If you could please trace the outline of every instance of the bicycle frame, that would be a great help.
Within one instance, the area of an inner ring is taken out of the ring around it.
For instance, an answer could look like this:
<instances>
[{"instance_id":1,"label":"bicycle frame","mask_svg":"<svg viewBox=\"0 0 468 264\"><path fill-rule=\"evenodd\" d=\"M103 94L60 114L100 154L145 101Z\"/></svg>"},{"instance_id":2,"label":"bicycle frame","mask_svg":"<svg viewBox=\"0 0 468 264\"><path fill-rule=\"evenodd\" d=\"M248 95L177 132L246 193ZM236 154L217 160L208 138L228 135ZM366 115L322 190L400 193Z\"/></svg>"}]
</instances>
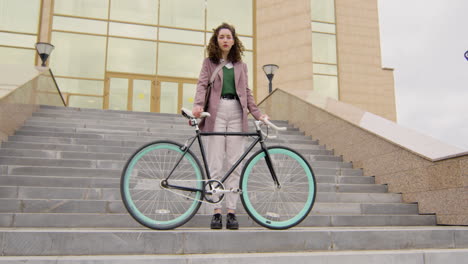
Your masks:
<instances>
[{"instance_id":1,"label":"bicycle frame","mask_svg":"<svg viewBox=\"0 0 468 264\"><path fill-rule=\"evenodd\" d=\"M231 167L222 178L219 182L223 183L229 178L232 173L241 163L257 144L260 143L261 149L265 154L266 156L265 160L272 176L272 178L277 187L277 188L281 188L280 184L278 180L266 145L264 142L266 138L261 132L260 128L257 125L256 132L201 132L198 127L196 120L190 120L191 124L196 127L196 134L193 138L189 143L184 145L183 153L172 170L162 183L163 188L164 187L188 191L198 191L205 192L203 190L180 186L169 184L168 180L169 180L174 171L177 167L184 156L192 146L197 139L198 141L204 165L204 168L208 182L211 178L210 171L207 162L206 154L205 149L203 143L202 137L207 136L235 136L252 137L255 139L244 152L241 156Z\"/></svg>"}]
</instances>

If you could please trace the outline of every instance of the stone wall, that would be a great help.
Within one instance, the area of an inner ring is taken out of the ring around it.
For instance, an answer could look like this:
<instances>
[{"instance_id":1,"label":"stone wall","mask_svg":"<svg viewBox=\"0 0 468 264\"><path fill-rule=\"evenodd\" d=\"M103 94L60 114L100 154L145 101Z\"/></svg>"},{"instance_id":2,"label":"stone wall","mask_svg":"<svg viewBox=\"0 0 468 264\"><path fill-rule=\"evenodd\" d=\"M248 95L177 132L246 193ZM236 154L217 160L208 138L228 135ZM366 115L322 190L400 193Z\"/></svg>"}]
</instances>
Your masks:
<instances>
[{"instance_id":1,"label":"stone wall","mask_svg":"<svg viewBox=\"0 0 468 264\"><path fill-rule=\"evenodd\" d=\"M305 96L300 97L281 90L276 90L260 104L260 108L274 119L287 120L306 134L326 145L327 149L333 149L336 155L342 155L345 161L352 161L354 168L362 168L365 176L375 176L377 184L388 184L389 192L402 193L404 201L410 203L415 202L419 203L420 214L437 214L437 224L448 225L468 225L468 155L466 153L451 158L447 158L435 161L427 158L394 142L390 141L375 133L369 131L355 124L359 121L356 116L343 118L305 100Z\"/></svg>"},{"instance_id":2,"label":"stone wall","mask_svg":"<svg viewBox=\"0 0 468 264\"><path fill-rule=\"evenodd\" d=\"M12 65L0 64L0 143L5 140L10 136L14 134L15 130L22 126L27 119L38 109L41 104L47 105L64 106L63 100L56 85L50 70L46 67L37 67L29 65Z\"/></svg>"}]
</instances>

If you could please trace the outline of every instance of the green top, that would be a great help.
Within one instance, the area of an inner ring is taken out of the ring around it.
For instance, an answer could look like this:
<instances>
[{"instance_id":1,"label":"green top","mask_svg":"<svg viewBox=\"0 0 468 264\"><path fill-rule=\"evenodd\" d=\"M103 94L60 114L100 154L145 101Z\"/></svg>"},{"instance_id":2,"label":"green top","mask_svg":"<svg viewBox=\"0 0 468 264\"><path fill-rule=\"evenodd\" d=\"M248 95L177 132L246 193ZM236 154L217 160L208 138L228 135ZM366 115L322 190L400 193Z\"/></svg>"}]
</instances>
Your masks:
<instances>
[{"instance_id":1,"label":"green top","mask_svg":"<svg viewBox=\"0 0 468 264\"><path fill-rule=\"evenodd\" d=\"M234 73L234 67L233 67L230 69L226 68L228 67L223 67L223 84L222 91L221 95L229 95L227 94L233 95L237 95L236 91Z\"/></svg>"}]
</instances>

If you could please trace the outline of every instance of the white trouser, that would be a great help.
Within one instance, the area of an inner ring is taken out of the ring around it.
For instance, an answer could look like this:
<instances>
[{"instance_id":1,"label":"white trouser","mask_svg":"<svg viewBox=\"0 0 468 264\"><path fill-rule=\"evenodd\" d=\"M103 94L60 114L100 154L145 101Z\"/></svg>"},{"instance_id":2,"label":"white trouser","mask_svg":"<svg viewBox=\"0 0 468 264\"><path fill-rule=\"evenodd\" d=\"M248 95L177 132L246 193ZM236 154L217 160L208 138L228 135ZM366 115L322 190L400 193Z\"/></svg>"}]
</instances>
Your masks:
<instances>
[{"instance_id":1,"label":"white trouser","mask_svg":"<svg viewBox=\"0 0 468 264\"><path fill-rule=\"evenodd\" d=\"M240 136L207 136L205 139L208 165L212 179L221 180L225 174L244 152L244 137ZM242 132L242 109L238 100L229 100L221 99L219 104L213 132ZM229 177L224 184L226 190L235 189L239 188L239 181L242 168L242 162ZM236 209L239 193L226 193L225 196L226 204L226 208L234 210ZM222 208L221 202L212 206L213 210Z\"/></svg>"}]
</instances>

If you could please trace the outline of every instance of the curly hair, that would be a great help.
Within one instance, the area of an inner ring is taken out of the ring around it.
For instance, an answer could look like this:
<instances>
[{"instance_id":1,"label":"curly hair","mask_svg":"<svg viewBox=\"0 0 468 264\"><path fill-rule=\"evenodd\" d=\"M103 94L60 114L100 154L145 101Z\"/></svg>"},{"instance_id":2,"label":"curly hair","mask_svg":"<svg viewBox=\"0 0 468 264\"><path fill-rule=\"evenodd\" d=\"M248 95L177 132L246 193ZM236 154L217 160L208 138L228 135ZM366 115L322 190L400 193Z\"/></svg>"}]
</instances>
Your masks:
<instances>
[{"instance_id":1,"label":"curly hair","mask_svg":"<svg viewBox=\"0 0 468 264\"><path fill-rule=\"evenodd\" d=\"M229 29L233 37L234 43L229 53L227 58L230 62L234 63L242 61L243 52L245 49L242 43L239 39L236 33L234 26L228 24L224 22L219 26L213 30L213 34L211 38L207 47L207 51L209 59L217 65L222 57L222 52L218 44L217 38L221 29Z\"/></svg>"}]
</instances>

